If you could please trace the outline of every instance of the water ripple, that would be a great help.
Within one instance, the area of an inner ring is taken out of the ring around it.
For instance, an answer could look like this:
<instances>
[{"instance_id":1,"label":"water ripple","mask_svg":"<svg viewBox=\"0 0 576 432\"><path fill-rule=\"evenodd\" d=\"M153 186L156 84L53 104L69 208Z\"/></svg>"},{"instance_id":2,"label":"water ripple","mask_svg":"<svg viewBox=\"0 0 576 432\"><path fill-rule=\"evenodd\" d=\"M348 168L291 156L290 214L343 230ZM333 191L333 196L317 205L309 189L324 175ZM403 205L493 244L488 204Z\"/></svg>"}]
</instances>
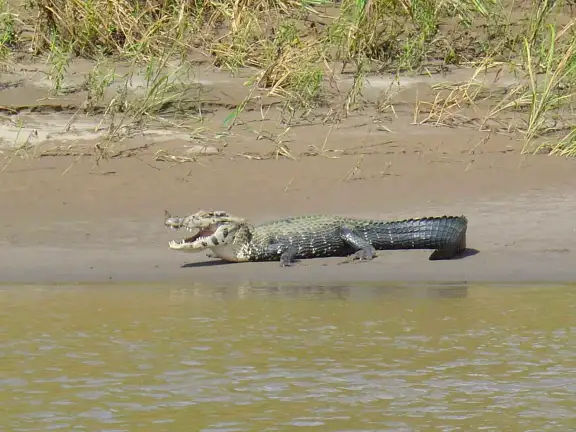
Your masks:
<instances>
[{"instance_id":1,"label":"water ripple","mask_svg":"<svg viewBox=\"0 0 576 432\"><path fill-rule=\"evenodd\" d=\"M360 295L353 299L323 295L288 298L280 296L249 295L244 286L243 297L196 295L185 296L180 290L178 306L165 290L129 291L133 302L122 299L122 293L84 289L79 293L55 290L50 294L21 293L10 301L23 305L21 313L2 314L0 323L7 338L0 342L3 370L0 376L1 402L7 414L0 419L0 427L14 431L58 430L159 431L236 431L311 428L318 430L375 431L410 431L433 427L439 430L567 430L576 418L572 403L576 387L576 370L571 363L576 353L574 315L576 296L563 288L512 290L484 287L470 289L468 297L446 298L399 297Z\"/></svg>"}]
</instances>

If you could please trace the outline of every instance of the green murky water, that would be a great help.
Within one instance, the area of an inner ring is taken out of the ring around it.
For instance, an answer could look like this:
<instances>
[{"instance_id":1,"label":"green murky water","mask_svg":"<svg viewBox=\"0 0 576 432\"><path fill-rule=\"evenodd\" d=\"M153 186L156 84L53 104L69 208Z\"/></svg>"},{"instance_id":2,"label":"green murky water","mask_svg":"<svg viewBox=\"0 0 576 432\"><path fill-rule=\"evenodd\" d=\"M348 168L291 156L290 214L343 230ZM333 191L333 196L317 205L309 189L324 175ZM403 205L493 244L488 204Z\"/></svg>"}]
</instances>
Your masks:
<instances>
[{"instance_id":1,"label":"green murky water","mask_svg":"<svg viewBox=\"0 0 576 432\"><path fill-rule=\"evenodd\" d=\"M478 431L567 431L576 429L576 292L573 287L393 287L357 286L300 288L292 286L258 287L243 285L232 287L133 287L121 285L72 287L5 287L0 290L0 430L11 431L280 431L303 430L336 431Z\"/></svg>"}]
</instances>

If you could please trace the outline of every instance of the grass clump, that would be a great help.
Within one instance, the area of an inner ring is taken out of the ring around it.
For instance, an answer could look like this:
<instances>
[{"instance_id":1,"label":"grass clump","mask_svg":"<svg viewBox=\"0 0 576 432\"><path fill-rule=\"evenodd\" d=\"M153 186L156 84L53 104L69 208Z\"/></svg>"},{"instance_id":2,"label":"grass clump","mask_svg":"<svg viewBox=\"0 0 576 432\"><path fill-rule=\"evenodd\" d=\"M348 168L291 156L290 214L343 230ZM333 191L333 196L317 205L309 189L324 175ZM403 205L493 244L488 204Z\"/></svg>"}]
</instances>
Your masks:
<instances>
[{"instance_id":1,"label":"grass clump","mask_svg":"<svg viewBox=\"0 0 576 432\"><path fill-rule=\"evenodd\" d=\"M530 99L530 113L523 152L537 151L548 149L554 154L576 156L576 121L563 121L561 114L565 113L565 118L573 118L573 106L576 94L576 38L570 37L569 43L558 46L563 36L576 21L574 20L557 35L554 25L547 26L548 32L547 44L540 47L540 58L536 60L532 58L529 39L525 39L525 53L530 83L529 91ZM568 130L567 134L553 144L546 141L535 148L532 144L535 138L546 135L550 132L556 132L559 122L562 126L557 130ZM537 70L541 68L542 72L539 75Z\"/></svg>"},{"instance_id":2,"label":"grass clump","mask_svg":"<svg viewBox=\"0 0 576 432\"><path fill-rule=\"evenodd\" d=\"M500 16L507 16L508 20L502 27L507 34L498 36L493 45L476 64L477 69L470 81L454 86L441 86L432 102L418 101L415 124L430 123L436 125L478 127L483 130L519 136L523 142L521 153L538 153L542 152L570 156L576 155L576 123L573 119L574 105L576 101L576 19L558 23L559 9L567 6L558 2L545 0L541 2L534 2L514 26L512 12L518 13L511 4L509 13ZM503 94L486 86L476 79L490 69L497 69L496 77L502 72L507 71L513 74L516 82L506 87ZM428 114L421 120L421 114Z\"/></svg>"},{"instance_id":3,"label":"grass clump","mask_svg":"<svg viewBox=\"0 0 576 432\"><path fill-rule=\"evenodd\" d=\"M16 23L17 19L15 14L13 14L6 0L0 0L0 59L6 58L18 45L18 33L16 29Z\"/></svg>"}]
</instances>

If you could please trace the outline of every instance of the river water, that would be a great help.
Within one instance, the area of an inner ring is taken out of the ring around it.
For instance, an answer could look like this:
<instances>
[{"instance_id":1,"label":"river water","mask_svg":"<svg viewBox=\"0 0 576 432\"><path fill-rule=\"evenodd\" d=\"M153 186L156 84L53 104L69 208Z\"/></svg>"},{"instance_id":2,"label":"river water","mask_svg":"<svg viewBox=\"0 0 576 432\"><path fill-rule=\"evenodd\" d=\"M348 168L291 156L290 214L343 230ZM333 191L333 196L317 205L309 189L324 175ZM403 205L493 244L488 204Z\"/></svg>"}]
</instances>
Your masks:
<instances>
[{"instance_id":1,"label":"river water","mask_svg":"<svg viewBox=\"0 0 576 432\"><path fill-rule=\"evenodd\" d=\"M0 430L7 431L281 431L304 430L335 431L506 431L567 431L576 429L576 291L571 286L382 286L372 285L305 287L292 285L190 286L3 286L0 291Z\"/></svg>"}]
</instances>

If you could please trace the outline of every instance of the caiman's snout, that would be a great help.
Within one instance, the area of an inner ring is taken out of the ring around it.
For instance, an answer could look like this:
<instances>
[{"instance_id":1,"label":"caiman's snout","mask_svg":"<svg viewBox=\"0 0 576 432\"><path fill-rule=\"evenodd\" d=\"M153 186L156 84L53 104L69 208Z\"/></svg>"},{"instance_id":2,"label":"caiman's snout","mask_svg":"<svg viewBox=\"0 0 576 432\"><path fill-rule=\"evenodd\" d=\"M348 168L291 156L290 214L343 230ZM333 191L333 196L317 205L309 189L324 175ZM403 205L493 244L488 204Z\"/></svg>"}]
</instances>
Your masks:
<instances>
[{"instance_id":1,"label":"caiman's snout","mask_svg":"<svg viewBox=\"0 0 576 432\"><path fill-rule=\"evenodd\" d=\"M184 217L172 217L170 213L166 210L165 211L165 218L164 225L168 228L175 231L180 229L183 228Z\"/></svg>"}]
</instances>

